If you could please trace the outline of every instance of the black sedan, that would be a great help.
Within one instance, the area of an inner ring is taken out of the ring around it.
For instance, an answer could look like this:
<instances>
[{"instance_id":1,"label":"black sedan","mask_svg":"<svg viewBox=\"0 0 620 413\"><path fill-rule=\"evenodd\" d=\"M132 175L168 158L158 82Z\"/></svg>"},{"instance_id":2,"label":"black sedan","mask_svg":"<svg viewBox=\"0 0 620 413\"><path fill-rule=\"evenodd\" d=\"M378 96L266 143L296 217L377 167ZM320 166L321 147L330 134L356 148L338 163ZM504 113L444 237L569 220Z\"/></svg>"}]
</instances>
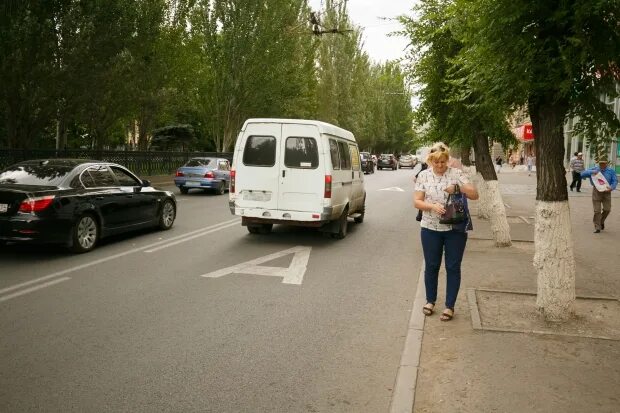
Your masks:
<instances>
[{"instance_id":1,"label":"black sedan","mask_svg":"<svg viewBox=\"0 0 620 413\"><path fill-rule=\"evenodd\" d=\"M0 171L0 243L13 242L33 242L66 244L72 251L80 253L92 250L102 237L147 227L158 227L163 230L171 229L176 216L176 200L171 192L153 188L148 181L144 181L122 166L107 162L70 159L27 160Z\"/></svg>"}]
</instances>

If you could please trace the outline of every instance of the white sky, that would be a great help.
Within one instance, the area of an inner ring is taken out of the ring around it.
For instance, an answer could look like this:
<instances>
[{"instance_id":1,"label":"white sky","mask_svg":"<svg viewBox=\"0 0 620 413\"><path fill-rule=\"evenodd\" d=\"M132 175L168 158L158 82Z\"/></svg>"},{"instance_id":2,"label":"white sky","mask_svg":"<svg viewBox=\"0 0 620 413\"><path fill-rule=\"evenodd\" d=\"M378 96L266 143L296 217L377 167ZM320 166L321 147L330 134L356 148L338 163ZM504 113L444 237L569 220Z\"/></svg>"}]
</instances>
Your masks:
<instances>
[{"instance_id":1,"label":"white sky","mask_svg":"<svg viewBox=\"0 0 620 413\"><path fill-rule=\"evenodd\" d=\"M390 32L400 30L401 26L395 22L382 20L381 17L390 18L404 14L409 15L416 0L348 0L347 4L350 18L354 24L363 27L363 39L364 49L374 62L381 62L403 58L408 41L403 37L387 37ZM325 2L320 0L309 0L310 7L317 12Z\"/></svg>"}]
</instances>

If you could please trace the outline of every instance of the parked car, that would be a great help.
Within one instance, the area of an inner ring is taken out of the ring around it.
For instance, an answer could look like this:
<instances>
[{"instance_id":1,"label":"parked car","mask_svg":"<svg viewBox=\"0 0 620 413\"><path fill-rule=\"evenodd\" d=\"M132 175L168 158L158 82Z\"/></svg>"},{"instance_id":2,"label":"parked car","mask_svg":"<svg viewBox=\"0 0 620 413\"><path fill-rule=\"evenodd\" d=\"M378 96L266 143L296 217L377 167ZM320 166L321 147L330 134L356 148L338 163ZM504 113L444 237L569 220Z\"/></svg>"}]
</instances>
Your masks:
<instances>
[{"instance_id":1,"label":"parked car","mask_svg":"<svg viewBox=\"0 0 620 413\"><path fill-rule=\"evenodd\" d=\"M405 167L413 169L415 166L417 162L416 158L412 155L402 155L399 159L399 168L403 168Z\"/></svg>"},{"instance_id":2,"label":"parked car","mask_svg":"<svg viewBox=\"0 0 620 413\"><path fill-rule=\"evenodd\" d=\"M180 190L181 194L187 194L191 188L213 191L221 196L229 188L230 182L230 164L228 160L219 158L209 157L197 157L191 159L183 166L177 170L174 180L175 184Z\"/></svg>"},{"instance_id":3,"label":"parked car","mask_svg":"<svg viewBox=\"0 0 620 413\"><path fill-rule=\"evenodd\" d=\"M27 160L11 166L0 172L0 242L33 242L65 244L76 253L91 251L102 237L148 227L158 227L163 230L170 230L176 217L176 201L172 192L153 188L148 181L142 180L123 166L114 163L71 159Z\"/></svg>"},{"instance_id":4,"label":"parked car","mask_svg":"<svg viewBox=\"0 0 620 413\"><path fill-rule=\"evenodd\" d=\"M375 165L369 152L360 152L361 163L362 171L365 173L370 173L370 174L374 173L375 167Z\"/></svg>"},{"instance_id":5,"label":"parked car","mask_svg":"<svg viewBox=\"0 0 620 413\"><path fill-rule=\"evenodd\" d=\"M314 227L335 238L342 239L347 235L349 218L360 224L364 219L366 194L358 147L353 134L349 131L320 121L296 119L249 119L244 124L238 136L234 153L232 177L229 198L230 211L234 215L242 217L242 224L253 234L265 234L271 232L273 224Z\"/></svg>"},{"instance_id":6,"label":"parked car","mask_svg":"<svg viewBox=\"0 0 620 413\"><path fill-rule=\"evenodd\" d=\"M397 160L395 156L391 154L381 154L379 158L378 159L377 169L388 169L397 170L398 166L398 164Z\"/></svg>"}]
</instances>

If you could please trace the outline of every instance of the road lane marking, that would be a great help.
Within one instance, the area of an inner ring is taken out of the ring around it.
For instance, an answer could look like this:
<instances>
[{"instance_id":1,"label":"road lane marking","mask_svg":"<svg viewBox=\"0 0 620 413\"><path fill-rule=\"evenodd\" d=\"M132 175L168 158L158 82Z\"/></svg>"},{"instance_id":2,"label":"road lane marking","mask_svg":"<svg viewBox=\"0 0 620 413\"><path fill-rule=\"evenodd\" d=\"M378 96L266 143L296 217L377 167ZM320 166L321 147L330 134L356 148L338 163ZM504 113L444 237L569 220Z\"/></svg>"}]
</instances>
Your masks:
<instances>
[{"instance_id":1,"label":"road lane marking","mask_svg":"<svg viewBox=\"0 0 620 413\"><path fill-rule=\"evenodd\" d=\"M158 241L145 246L139 247L93 261L63 270L55 272L51 274L33 279L29 281L25 282L1 289L0 290L0 295L20 288L57 277L86 268L127 255L144 250L166 243L189 236L193 234L200 233L215 228L222 229L221 225L239 223L240 219L236 218L235 219L216 224L196 230L164 240Z\"/></svg>"},{"instance_id":2,"label":"road lane marking","mask_svg":"<svg viewBox=\"0 0 620 413\"><path fill-rule=\"evenodd\" d=\"M297 246L286 250L271 254L236 265L201 275L201 277L210 278L218 278L235 273L268 276L283 277L282 283L301 285L306 271L312 247ZM283 257L291 254L295 254L288 268L278 267L260 266L259 264Z\"/></svg>"},{"instance_id":3,"label":"road lane marking","mask_svg":"<svg viewBox=\"0 0 620 413\"><path fill-rule=\"evenodd\" d=\"M235 222L225 225L206 231L190 236L183 238L179 240L162 245L155 248L153 248L143 251L146 253L150 253L158 251L162 249L170 247L181 243L186 242L199 237L230 227L240 225L237 219Z\"/></svg>"},{"instance_id":4,"label":"road lane marking","mask_svg":"<svg viewBox=\"0 0 620 413\"><path fill-rule=\"evenodd\" d=\"M37 285L33 287L29 288L7 295L0 297L0 302L3 302L13 298L33 292L37 290L45 288L71 279L70 277L65 277L57 279L41 284Z\"/></svg>"}]
</instances>

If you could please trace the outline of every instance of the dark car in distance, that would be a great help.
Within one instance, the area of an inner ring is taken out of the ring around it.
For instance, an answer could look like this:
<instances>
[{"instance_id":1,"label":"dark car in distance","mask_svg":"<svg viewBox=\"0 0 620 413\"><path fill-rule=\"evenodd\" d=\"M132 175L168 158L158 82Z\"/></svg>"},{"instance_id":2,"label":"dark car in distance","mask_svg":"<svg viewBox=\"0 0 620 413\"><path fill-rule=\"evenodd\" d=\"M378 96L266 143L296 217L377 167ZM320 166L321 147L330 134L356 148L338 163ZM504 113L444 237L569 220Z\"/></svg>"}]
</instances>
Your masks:
<instances>
[{"instance_id":1,"label":"dark car in distance","mask_svg":"<svg viewBox=\"0 0 620 413\"><path fill-rule=\"evenodd\" d=\"M367 173L371 174L375 172L374 171L375 165L371 154L367 152L360 152L361 165L363 173Z\"/></svg>"},{"instance_id":2,"label":"dark car in distance","mask_svg":"<svg viewBox=\"0 0 620 413\"><path fill-rule=\"evenodd\" d=\"M171 192L153 188L148 181L143 181L123 166L108 162L73 159L47 159L21 162L0 171L0 243L17 242L57 243L67 245L72 251L80 253L92 250L102 237L148 227L158 227L163 230L170 230L176 217L176 200Z\"/></svg>"},{"instance_id":3,"label":"dark car in distance","mask_svg":"<svg viewBox=\"0 0 620 413\"><path fill-rule=\"evenodd\" d=\"M377 169L388 169L397 170L398 168L398 163L397 159L394 155L390 154L381 154L379 158L378 157Z\"/></svg>"}]
</instances>

